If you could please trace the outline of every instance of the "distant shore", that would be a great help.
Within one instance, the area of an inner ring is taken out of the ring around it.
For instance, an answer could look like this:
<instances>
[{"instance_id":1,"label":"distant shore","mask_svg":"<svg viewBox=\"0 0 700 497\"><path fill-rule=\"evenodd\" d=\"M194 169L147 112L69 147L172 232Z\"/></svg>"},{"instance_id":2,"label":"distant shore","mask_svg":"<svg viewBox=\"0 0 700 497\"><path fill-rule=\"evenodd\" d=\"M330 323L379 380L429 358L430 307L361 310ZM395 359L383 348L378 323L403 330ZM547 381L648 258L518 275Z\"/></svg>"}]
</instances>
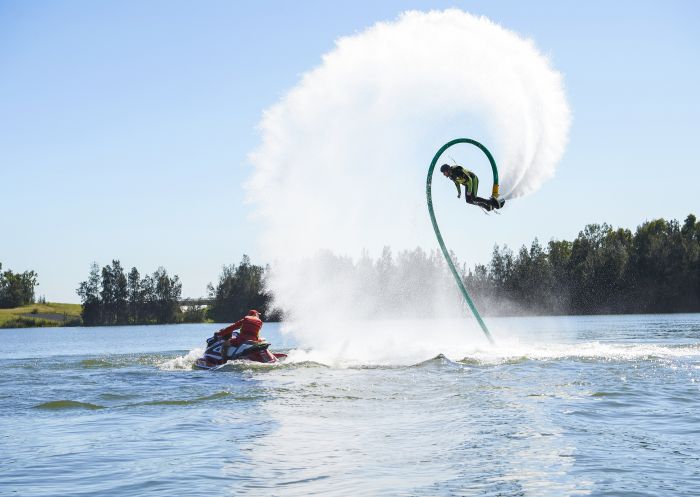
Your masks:
<instances>
[{"instance_id":1,"label":"distant shore","mask_svg":"<svg viewBox=\"0 0 700 497\"><path fill-rule=\"evenodd\" d=\"M45 327L69 327L82 326L81 311L83 307L79 304L53 303L43 303L41 304L33 304L10 309L0 309L0 329L32 328ZM666 314L670 315L677 314L696 314L692 312L642 313L617 313L601 312L599 313L575 314L553 314L523 313L485 314L484 317L488 319L501 318L523 318L562 317L603 316L624 316ZM125 324L123 325L101 325L104 326L131 326L137 324ZM209 319L200 322L205 323L214 323L215 321Z\"/></svg>"},{"instance_id":2,"label":"distant shore","mask_svg":"<svg viewBox=\"0 0 700 497\"><path fill-rule=\"evenodd\" d=\"M81 315L82 306L79 304L55 303L35 303L14 308L4 309L0 309L0 328L19 328L42 327L73 326L79 326L82 324Z\"/></svg>"}]
</instances>

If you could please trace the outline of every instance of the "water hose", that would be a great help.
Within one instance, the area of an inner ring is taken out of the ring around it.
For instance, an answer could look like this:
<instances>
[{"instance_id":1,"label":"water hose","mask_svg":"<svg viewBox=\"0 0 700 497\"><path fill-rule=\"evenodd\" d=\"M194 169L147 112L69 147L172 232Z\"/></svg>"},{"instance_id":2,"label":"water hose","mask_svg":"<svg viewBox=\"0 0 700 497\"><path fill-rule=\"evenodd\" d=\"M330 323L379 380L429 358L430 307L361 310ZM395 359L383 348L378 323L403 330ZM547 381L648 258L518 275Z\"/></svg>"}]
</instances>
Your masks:
<instances>
[{"instance_id":1,"label":"water hose","mask_svg":"<svg viewBox=\"0 0 700 497\"><path fill-rule=\"evenodd\" d=\"M466 143L474 145L484 152L490 163L493 174L493 181L492 196L498 198L498 173L496 164L494 158L486 147L480 143L474 140L466 138L458 138L448 142L440 148L433 158L428 171L426 186L426 192L428 208L434 230L443 254L463 297L467 303L485 335L491 344L495 343L488 329L466 289L447 250L435 217L432 201L432 177L435 166L439 158L446 150L454 145L461 143Z\"/></svg>"}]
</instances>

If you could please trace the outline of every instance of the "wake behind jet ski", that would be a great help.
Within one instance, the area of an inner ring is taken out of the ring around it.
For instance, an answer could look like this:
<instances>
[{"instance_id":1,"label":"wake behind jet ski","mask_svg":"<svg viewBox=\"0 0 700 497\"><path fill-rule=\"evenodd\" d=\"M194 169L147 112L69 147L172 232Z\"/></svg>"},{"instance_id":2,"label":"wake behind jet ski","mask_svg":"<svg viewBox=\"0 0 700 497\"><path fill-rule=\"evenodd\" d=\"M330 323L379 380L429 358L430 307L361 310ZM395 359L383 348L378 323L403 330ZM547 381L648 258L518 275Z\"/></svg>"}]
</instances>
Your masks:
<instances>
[{"instance_id":1,"label":"wake behind jet ski","mask_svg":"<svg viewBox=\"0 0 700 497\"><path fill-rule=\"evenodd\" d=\"M268 350L270 344L258 336L263 323L257 310L250 310L246 316L233 324L220 330L207 340L207 347L203 357L198 359L195 363L195 367L202 369L211 369L224 364L230 360L244 359L264 363L273 363L287 356L283 354L274 354ZM240 328L240 332L234 332Z\"/></svg>"}]
</instances>

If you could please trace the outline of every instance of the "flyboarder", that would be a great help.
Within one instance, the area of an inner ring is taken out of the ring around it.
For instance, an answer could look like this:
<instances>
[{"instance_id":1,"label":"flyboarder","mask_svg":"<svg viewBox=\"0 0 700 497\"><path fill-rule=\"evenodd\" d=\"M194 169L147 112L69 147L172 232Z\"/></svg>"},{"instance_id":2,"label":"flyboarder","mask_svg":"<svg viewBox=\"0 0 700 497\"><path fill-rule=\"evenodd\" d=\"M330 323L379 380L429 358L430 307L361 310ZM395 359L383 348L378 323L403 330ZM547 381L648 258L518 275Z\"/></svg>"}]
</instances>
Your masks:
<instances>
[{"instance_id":1,"label":"flyboarder","mask_svg":"<svg viewBox=\"0 0 700 497\"><path fill-rule=\"evenodd\" d=\"M479 181L477 176L471 171L459 165L451 166L447 164L443 164L440 169L444 176L453 181L458 191L458 198L461 198L461 189L460 185L464 185L465 191L465 199L468 204L476 205L487 211L500 208L504 205L504 200L499 200L493 197L486 199L477 196L478 187Z\"/></svg>"}]
</instances>

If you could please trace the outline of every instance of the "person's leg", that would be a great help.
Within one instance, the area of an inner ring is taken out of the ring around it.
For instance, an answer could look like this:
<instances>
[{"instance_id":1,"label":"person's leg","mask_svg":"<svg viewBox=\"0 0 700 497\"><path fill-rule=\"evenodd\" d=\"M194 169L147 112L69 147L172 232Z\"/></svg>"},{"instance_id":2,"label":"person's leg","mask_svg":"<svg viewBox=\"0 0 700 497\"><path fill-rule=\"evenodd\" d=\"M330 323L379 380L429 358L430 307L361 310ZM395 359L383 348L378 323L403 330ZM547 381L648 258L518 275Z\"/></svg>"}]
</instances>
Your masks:
<instances>
[{"instance_id":1,"label":"person's leg","mask_svg":"<svg viewBox=\"0 0 700 497\"><path fill-rule=\"evenodd\" d=\"M490 201L486 199L477 196L479 182L478 177L473 173L469 175L471 181L469 183L468 196L469 200L466 200L470 203L481 207L488 211L492 210L494 207Z\"/></svg>"},{"instance_id":2,"label":"person's leg","mask_svg":"<svg viewBox=\"0 0 700 497\"><path fill-rule=\"evenodd\" d=\"M464 186L465 188L465 201L470 204L474 204L475 202L476 195L474 186L475 176L471 175L467 175L467 181Z\"/></svg>"},{"instance_id":3,"label":"person's leg","mask_svg":"<svg viewBox=\"0 0 700 497\"><path fill-rule=\"evenodd\" d=\"M486 199L480 197L476 197L473 202L474 204L479 206L489 211L493 209L493 207L490 201Z\"/></svg>"}]
</instances>

